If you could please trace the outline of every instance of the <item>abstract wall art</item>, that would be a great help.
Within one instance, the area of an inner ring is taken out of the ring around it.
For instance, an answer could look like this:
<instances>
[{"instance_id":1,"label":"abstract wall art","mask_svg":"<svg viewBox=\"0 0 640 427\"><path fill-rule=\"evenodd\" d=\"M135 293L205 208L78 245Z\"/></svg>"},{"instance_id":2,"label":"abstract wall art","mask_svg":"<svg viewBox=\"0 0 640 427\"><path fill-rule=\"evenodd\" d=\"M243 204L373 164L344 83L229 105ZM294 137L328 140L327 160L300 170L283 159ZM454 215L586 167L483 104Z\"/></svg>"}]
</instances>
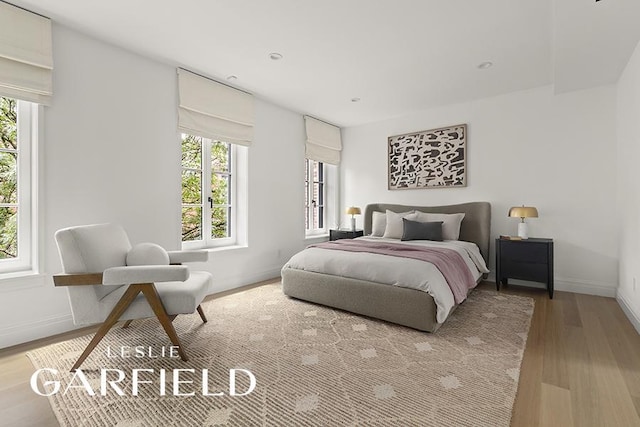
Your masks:
<instances>
[{"instance_id":1,"label":"abstract wall art","mask_svg":"<svg viewBox=\"0 0 640 427\"><path fill-rule=\"evenodd\" d=\"M388 186L389 190L404 189L466 187L466 147L467 127L466 123L452 126L388 137Z\"/></svg>"}]
</instances>

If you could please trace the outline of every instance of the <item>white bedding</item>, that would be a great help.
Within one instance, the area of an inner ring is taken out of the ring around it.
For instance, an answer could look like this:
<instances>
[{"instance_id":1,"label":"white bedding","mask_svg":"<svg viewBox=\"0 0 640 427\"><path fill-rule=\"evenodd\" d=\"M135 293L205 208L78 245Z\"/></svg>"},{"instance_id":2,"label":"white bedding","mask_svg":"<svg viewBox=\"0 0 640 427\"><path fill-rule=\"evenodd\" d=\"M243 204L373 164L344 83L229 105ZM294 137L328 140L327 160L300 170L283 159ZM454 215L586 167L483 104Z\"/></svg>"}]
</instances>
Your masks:
<instances>
[{"instance_id":1,"label":"white bedding","mask_svg":"<svg viewBox=\"0 0 640 427\"><path fill-rule=\"evenodd\" d=\"M433 264L418 260L363 252L350 252L337 250L316 248L307 248L292 257L282 269L290 268L327 274L392 285L424 291L433 297L437 308L436 319L438 323L443 323L455 305L453 295L444 277ZM462 257L476 281L484 273L489 272L477 246L473 243L464 241L448 241L440 242L420 240L406 241L367 236L358 238L371 241L396 243L429 247L443 247L457 251Z\"/></svg>"}]
</instances>

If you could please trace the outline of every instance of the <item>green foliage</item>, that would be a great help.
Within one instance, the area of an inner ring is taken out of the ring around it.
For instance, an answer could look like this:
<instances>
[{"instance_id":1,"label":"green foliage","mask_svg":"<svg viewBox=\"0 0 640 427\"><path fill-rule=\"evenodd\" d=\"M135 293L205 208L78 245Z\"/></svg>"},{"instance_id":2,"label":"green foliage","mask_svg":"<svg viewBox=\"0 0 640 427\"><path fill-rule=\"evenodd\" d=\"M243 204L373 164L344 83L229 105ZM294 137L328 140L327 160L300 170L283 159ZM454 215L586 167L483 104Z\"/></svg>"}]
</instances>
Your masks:
<instances>
[{"instance_id":1,"label":"green foliage","mask_svg":"<svg viewBox=\"0 0 640 427\"><path fill-rule=\"evenodd\" d=\"M202 204L201 195L201 177L202 173L198 171L187 170L183 170L182 175L182 204Z\"/></svg>"},{"instance_id":2,"label":"green foliage","mask_svg":"<svg viewBox=\"0 0 640 427\"><path fill-rule=\"evenodd\" d=\"M202 138L190 135L183 134L182 141L182 201L183 205L202 205L201 195ZM202 208L197 206L183 206L182 213L182 241L198 240L202 240Z\"/></svg>"},{"instance_id":3,"label":"green foliage","mask_svg":"<svg viewBox=\"0 0 640 427\"><path fill-rule=\"evenodd\" d=\"M17 102L13 99L0 97L0 148L7 149L17 150Z\"/></svg>"},{"instance_id":4,"label":"green foliage","mask_svg":"<svg viewBox=\"0 0 640 427\"><path fill-rule=\"evenodd\" d=\"M202 238L202 208L198 207L190 207L184 208L183 206L182 213L182 241L201 240Z\"/></svg>"},{"instance_id":5,"label":"green foliage","mask_svg":"<svg viewBox=\"0 0 640 427\"><path fill-rule=\"evenodd\" d=\"M212 238L221 238L228 237L230 232L229 227L229 206L231 202L229 188L230 190L230 144L219 141L212 141L211 152L211 167L212 171L211 184L211 195L214 207L212 210Z\"/></svg>"},{"instance_id":6,"label":"green foliage","mask_svg":"<svg viewBox=\"0 0 640 427\"><path fill-rule=\"evenodd\" d=\"M229 195L229 176L227 175L218 174L214 173L211 178L211 193L213 200L214 206L219 205L225 205L230 204Z\"/></svg>"},{"instance_id":7,"label":"green foliage","mask_svg":"<svg viewBox=\"0 0 640 427\"><path fill-rule=\"evenodd\" d=\"M17 150L18 146L17 133L17 110L16 100L0 97L0 151L0 186L0 204L5 204L0 209L0 259L13 258L17 257L17 192L18 188L17 175Z\"/></svg>"},{"instance_id":8,"label":"green foliage","mask_svg":"<svg viewBox=\"0 0 640 427\"><path fill-rule=\"evenodd\" d=\"M182 167L185 168L197 169L201 169L202 149L202 138L190 135L183 134L182 145Z\"/></svg>"},{"instance_id":9,"label":"green foliage","mask_svg":"<svg viewBox=\"0 0 640 427\"><path fill-rule=\"evenodd\" d=\"M211 158L212 156L212 172L229 172L229 153L230 145L226 143L218 141L212 141Z\"/></svg>"},{"instance_id":10,"label":"green foliage","mask_svg":"<svg viewBox=\"0 0 640 427\"><path fill-rule=\"evenodd\" d=\"M227 216L228 208L215 207L212 211L212 238L221 238L228 237L227 226L228 221Z\"/></svg>"}]
</instances>

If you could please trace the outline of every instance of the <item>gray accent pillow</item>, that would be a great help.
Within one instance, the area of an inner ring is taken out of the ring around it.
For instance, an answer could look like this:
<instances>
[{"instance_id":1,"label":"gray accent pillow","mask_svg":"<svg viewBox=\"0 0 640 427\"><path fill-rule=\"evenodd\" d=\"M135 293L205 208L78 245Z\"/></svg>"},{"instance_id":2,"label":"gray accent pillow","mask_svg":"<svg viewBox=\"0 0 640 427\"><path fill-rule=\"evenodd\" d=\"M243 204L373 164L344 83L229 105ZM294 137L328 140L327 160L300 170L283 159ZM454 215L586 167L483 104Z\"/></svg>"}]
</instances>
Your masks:
<instances>
[{"instance_id":1,"label":"gray accent pillow","mask_svg":"<svg viewBox=\"0 0 640 427\"><path fill-rule=\"evenodd\" d=\"M443 221L425 222L413 221L403 218L403 232L401 240L403 241L414 240L420 240L443 241Z\"/></svg>"}]
</instances>

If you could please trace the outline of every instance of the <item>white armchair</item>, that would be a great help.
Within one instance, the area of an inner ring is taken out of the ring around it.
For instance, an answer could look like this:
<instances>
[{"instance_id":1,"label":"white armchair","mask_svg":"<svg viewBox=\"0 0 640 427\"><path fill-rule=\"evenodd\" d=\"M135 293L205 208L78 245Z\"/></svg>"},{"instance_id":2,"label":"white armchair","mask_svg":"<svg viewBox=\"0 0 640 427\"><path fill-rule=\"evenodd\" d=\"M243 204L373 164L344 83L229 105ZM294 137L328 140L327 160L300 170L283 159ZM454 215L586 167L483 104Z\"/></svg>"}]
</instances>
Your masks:
<instances>
[{"instance_id":1,"label":"white armchair","mask_svg":"<svg viewBox=\"0 0 640 427\"><path fill-rule=\"evenodd\" d=\"M124 327L128 327L132 320L156 316L183 360L189 360L172 325L173 319L180 314L191 314L197 310L204 323L207 320L200 306L201 301L212 291L212 279L210 273L199 271L190 272L187 266L178 265L183 262L206 261L208 256L207 251L181 251L167 252L156 245L144 244L132 248L125 230L116 224L100 224L67 228L55 232L55 237L63 267L64 274L54 276L54 285L67 287L70 303L75 325L103 323L71 370L77 369L115 323L121 320L126 320Z\"/></svg>"}]
</instances>

